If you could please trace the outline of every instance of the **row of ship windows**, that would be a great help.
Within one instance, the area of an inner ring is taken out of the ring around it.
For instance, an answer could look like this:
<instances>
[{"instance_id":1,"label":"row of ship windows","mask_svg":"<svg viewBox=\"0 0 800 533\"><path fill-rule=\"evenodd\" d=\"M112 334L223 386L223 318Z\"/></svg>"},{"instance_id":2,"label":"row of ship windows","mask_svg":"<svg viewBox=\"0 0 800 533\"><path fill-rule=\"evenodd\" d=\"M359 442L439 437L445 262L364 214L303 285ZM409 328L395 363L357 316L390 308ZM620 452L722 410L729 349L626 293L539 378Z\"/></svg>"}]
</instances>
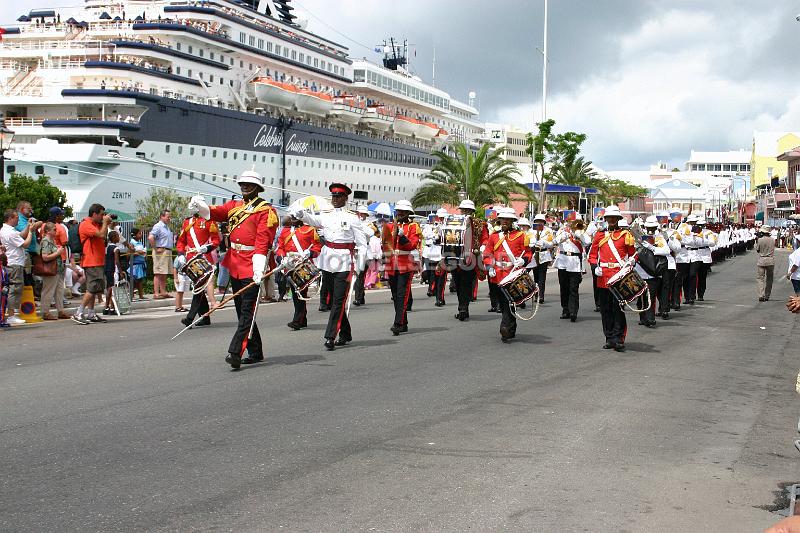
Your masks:
<instances>
[{"instance_id":1,"label":"row of ship windows","mask_svg":"<svg viewBox=\"0 0 800 533\"><path fill-rule=\"evenodd\" d=\"M692 171L715 171L750 172L750 164L700 164L692 163L690 167Z\"/></svg>"},{"instance_id":2,"label":"row of ship windows","mask_svg":"<svg viewBox=\"0 0 800 533\"><path fill-rule=\"evenodd\" d=\"M365 82L378 87L402 94L416 100L449 110L450 106L450 101L444 97L438 96L413 86L372 71L366 71L362 69L356 69L354 72L354 82Z\"/></svg>"},{"instance_id":3,"label":"row of ship windows","mask_svg":"<svg viewBox=\"0 0 800 533\"><path fill-rule=\"evenodd\" d=\"M358 157L410 164L429 167L433 165L433 159L419 156L414 156L407 154L390 153L386 150L370 149L338 143L325 142L312 139L309 143L311 149L314 150ZM222 150L222 159L228 159L228 150ZM183 154L183 146L178 145L176 150L179 155ZM242 152L242 161L248 161L248 153ZM189 147L189 155L195 155L195 147ZM201 148L201 157L206 157L207 149ZM171 150L171 145L167 144L164 151L169 154ZM233 160L238 160L238 152L233 151ZM217 150L212 150L212 157L217 158ZM257 161L258 155L254 154L251 157L253 161ZM266 156L262 156L262 163L266 163ZM274 162L274 157L272 157L270 162Z\"/></svg>"},{"instance_id":4,"label":"row of ship windows","mask_svg":"<svg viewBox=\"0 0 800 533\"><path fill-rule=\"evenodd\" d=\"M319 59L308 54L291 49L287 46L281 46L270 41L266 41L262 38L258 38L252 35L248 35L244 32L239 32L239 42L280 56L295 61L336 74L340 74L340 67L329 61ZM345 69L341 69L343 75Z\"/></svg>"},{"instance_id":5,"label":"row of ship windows","mask_svg":"<svg viewBox=\"0 0 800 533\"><path fill-rule=\"evenodd\" d=\"M353 184L352 188L366 191L399 192L406 193L406 187L385 185L363 184ZM307 187L313 187L322 188L324 182L324 187L328 188L329 182L320 180L296 179L286 179L286 186ZM185 175L191 180L196 178L195 172L190 172L186 173L178 171L175 176L180 181ZM162 175L166 179L170 179L172 175L171 171L165 170ZM159 174L158 170L155 169L151 171L151 177L154 179L158 178ZM204 172L199 175L200 181L205 181L207 176ZM229 181L227 173L220 176L222 181ZM217 181L218 175L211 174L211 181ZM270 178L270 185L275 186L276 178ZM234 181L239 177L234 174L229 180ZM43 167L41 172L36 172L43 175ZM66 171L61 173L66 175ZM14 167L9 166L10 169Z\"/></svg>"}]
</instances>

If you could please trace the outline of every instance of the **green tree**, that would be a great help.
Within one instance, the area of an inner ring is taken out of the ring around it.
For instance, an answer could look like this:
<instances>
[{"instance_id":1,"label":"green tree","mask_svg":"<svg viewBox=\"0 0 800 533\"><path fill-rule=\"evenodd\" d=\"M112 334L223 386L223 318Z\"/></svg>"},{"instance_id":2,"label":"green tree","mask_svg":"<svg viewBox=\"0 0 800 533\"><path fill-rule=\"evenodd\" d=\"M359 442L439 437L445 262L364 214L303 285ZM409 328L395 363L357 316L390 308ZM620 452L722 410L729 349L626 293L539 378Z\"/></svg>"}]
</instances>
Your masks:
<instances>
[{"instance_id":1,"label":"green tree","mask_svg":"<svg viewBox=\"0 0 800 533\"><path fill-rule=\"evenodd\" d=\"M431 171L422 178L424 182L411 199L413 206L450 204L457 206L460 202L460 192L475 203L479 214L481 206L493 205L500 202L508 204L513 195L521 195L528 199L532 198L530 189L516 180L520 173L515 164L503 158L504 149L492 150L489 144L485 144L475 153L462 143L452 144L453 154L440 150L434 151L432 155L438 160Z\"/></svg>"},{"instance_id":2,"label":"green tree","mask_svg":"<svg viewBox=\"0 0 800 533\"><path fill-rule=\"evenodd\" d=\"M631 184L623 180L612 178L601 180L599 187L601 191L601 199L608 205L626 201L633 198L642 197L647 195L649 191L646 187L642 187Z\"/></svg>"},{"instance_id":3,"label":"green tree","mask_svg":"<svg viewBox=\"0 0 800 533\"><path fill-rule=\"evenodd\" d=\"M171 220L169 224L170 229L177 235L181 228L183 220L189 215L187 207L190 197L181 195L177 192L171 189L161 188L151 188L147 196L136 201L136 205L137 213L135 221L135 225L145 230L145 232L158 221L163 210L169 210L171 213Z\"/></svg>"},{"instance_id":4,"label":"green tree","mask_svg":"<svg viewBox=\"0 0 800 533\"><path fill-rule=\"evenodd\" d=\"M16 209L18 202L23 200L30 202L33 209L34 217L40 220L47 220L50 207L57 206L63 208L67 216L72 215L72 208L66 205L66 194L57 187L51 185L49 177L43 175L35 178L25 175L13 173L6 184L0 186L0 210L11 209Z\"/></svg>"},{"instance_id":5,"label":"green tree","mask_svg":"<svg viewBox=\"0 0 800 533\"><path fill-rule=\"evenodd\" d=\"M601 180L597 178L597 172L592 168L593 162L585 160L581 155L575 159L566 161L556 169L556 173L552 175L551 182L558 184L583 187L588 188L597 188L601 186ZM565 201L568 209L576 209L578 197L572 193L567 195L557 195L556 202Z\"/></svg>"},{"instance_id":6,"label":"green tree","mask_svg":"<svg viewBox=\"0 0 800 533\"><path fill-rule=\"evenodd\" d=\"M542 211L547 210L545 188L560 171L561 167L568 165L577 159L582 144L586 139L587 135L573 132L568 132L557 134L553 132L555 122L552 118L538 124L538 131L537 135L527 134L527 154L532 156L540 188L538 203L538 209Z\"/></svg>"}]
</instances>

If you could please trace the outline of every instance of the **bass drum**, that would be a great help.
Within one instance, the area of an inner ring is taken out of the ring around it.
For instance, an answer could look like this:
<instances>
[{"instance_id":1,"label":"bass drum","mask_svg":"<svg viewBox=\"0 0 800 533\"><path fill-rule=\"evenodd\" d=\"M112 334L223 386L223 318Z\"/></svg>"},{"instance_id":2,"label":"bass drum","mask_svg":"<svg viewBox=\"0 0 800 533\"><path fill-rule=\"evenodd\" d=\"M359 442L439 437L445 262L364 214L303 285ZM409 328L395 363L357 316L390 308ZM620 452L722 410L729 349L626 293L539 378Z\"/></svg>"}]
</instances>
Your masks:
<instances>
[{"instance_id":1,"label":"bass drum","mask_svg":"<svg viewBox=\"0 0 800 533\"><path fill-rule=\"evenodd\" d=\"M302 293L321 278L322 274L318 267L309 259L306 259L287 271L286 276L295 294L302 300L309 300L314 296L303 297Z\"/></svg>"}]
</instances>

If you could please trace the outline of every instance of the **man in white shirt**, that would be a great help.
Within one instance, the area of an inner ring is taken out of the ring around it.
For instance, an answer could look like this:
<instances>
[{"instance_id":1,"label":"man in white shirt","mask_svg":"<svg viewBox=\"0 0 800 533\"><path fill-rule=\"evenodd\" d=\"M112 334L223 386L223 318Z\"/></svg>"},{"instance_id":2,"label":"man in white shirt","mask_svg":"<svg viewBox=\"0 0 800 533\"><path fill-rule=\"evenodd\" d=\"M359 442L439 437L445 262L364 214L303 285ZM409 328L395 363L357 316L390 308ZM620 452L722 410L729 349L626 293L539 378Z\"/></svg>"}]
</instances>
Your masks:
<instances>
[{"instance_id":1,"label":"man in white shirt","mask_svg":"<svg viewBox=\"0 0 800 533\"><path fill-rule=\"evenodd\" d=\"M20 232L15 229L20 217L15 209L7 209L3 216L3 224L0 230L0 243L5 249L8 263L6 269L8 273L9 283L8 305L6 312L6 323L13 326L26 324L25 320L14 316L21 302L22 293L24 284L24 268L26 260L26 249L30 244L35 232L44 222L29 219L29 224Z\"/></svg>"},{"instance_id":2,"label":"man in white shirt","mask_svg":"<svg viewBox=\"0 0 800 533\"><path fill-rule=\"evenodd\" d=\"M796 248L788 258L788 270L787 277L792 283L795 295L800 296L800 248Z\"/></svg>"}]
</instances>

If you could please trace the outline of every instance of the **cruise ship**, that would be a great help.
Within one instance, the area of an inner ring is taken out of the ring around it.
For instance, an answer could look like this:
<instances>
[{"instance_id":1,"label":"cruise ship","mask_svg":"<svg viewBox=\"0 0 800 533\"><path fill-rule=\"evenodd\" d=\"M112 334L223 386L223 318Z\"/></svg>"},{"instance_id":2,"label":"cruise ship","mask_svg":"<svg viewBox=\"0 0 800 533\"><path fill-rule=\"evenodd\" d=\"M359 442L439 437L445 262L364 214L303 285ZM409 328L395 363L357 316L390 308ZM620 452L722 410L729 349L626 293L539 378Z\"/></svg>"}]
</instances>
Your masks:
<instances>
[{"instance_id":1,"label":"cruise ship","mask_svg":"<svg viewBox=\"0 0 800 533\"><path fill-rule=\"evenodd\" d=\"M347 47L308 31L295 15L290 1L266 0L87 0L76 12L39 9L20 14L16 22L0 27L0 108L7 127L16 133L12 149L6 153L6 174L47 175L64 192L77 215L85 213L94 201L118 213L134 214L136 200L148 195L151 187L166 187L187 195L204 194L212 204L220 204L239 192L234 180L241 171L254 169L264 176L265 198L280 207L309 194L327 194L328 183L342 181L352 187L354 203L391 202L410 197L434 162L430 152L454 141L471 143L484 136L472 92L466 104L409 73L403 47L390 40L384 45L381 63L351 58Z\"/></svg>"}]
</instances>

